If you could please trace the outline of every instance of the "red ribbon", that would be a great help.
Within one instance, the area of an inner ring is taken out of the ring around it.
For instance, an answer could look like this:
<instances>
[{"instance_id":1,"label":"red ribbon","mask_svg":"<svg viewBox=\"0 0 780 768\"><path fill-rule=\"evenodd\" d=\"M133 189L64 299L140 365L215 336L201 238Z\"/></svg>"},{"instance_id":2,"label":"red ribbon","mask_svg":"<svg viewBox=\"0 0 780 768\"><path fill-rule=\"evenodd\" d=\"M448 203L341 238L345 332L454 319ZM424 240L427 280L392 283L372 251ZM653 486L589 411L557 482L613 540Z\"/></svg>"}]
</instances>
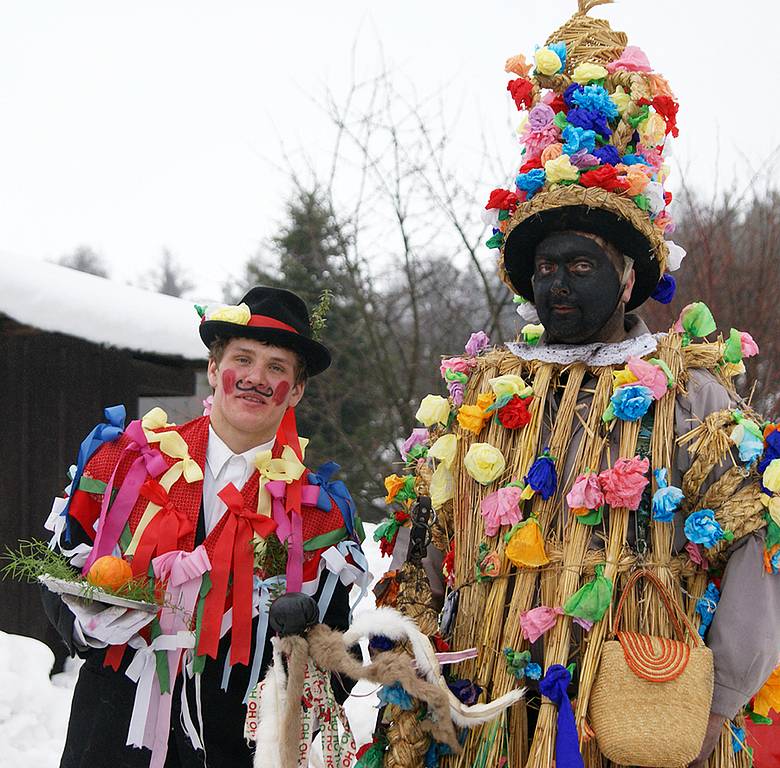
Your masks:
<instances>
[{"instance_id":1,"label":"red ribbon","mask_svg":"<svg viewBox=\"0 0 780 768\"><path fill-rule=\"evenodd\" d=\"M276 530L277 524L273 519L257 514L256 510L245 506L243 496L232 483L228 483L218 494L227 507L227 519L215 545L211 573L212 586L205 600L202 626L197 653L216 658L222 621L228 589L228 581L232 570L232 640L230 662L231 666L237 663L248 665L250 659L254 557L251 540L255 534L265 538Z\"/></svg>"},{"instance_id":2,"label":"red ribbon","mask_svg":"<svg viewBox=\"0 0 780 768\"><path fill-rule=\"evenodd\" d=\"M145 576L154 553L161 554L178 549L178 541L194 530L193 523L186 514L178 509L170 500L168 492L156 479L148 478L140 488L139 494L161 508L147 526L139 543L132 561L133 576Z\"/></svg>"},{"instance_id":3,"label":"red ribbon","mask_svg":"<svg viewBox=\"0 0 780 768\"><path fill-rule=\"evenodd\" d=\"M299 332L293 327L283 322L268 316L258 315L252 314L247 324L248 326L265 328L286 330L299 336Z\"/></svg>"}]
</instances>

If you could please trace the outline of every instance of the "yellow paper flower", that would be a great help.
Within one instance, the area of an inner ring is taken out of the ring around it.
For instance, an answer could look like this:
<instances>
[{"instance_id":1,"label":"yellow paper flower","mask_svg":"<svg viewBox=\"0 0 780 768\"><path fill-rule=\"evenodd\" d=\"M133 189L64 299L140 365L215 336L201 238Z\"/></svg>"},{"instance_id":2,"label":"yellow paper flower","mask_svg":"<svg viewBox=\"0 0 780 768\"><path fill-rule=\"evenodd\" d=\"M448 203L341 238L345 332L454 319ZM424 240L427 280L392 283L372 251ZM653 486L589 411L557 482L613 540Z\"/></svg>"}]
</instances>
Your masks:
<instances>
[{"instance_id":1,"label":"yellow paper flower","mask_svg":"<svg viewBox=\"0 0 780 768\"><path fill-rule=\"evenodd\" d=\"M629 107L631 102L631 96L627 93L625 91L622 86L618 86L610 96L611 99L615 105L621 117Z\"/></svg>"},{"instance_id":2,"label":"yellow paper flower","mask_svg":"<svg viewBox=\"0 0 780 768\"><path fill-rule=\"evenodd\" d=\"M405 478L394 474L384 478L384 483L387 493L387 495L385 499L386 503L391 503L395 497L404 486L405 484Z\"/></svg>"},{"instance_id":3,"label":"yellow paper flower","mask_svg":"<svg viewBox=\"0 0 780 768\"><path fill-rule=\"evenodd\" d=\"M615 390L622 386L638 381L638 379L627 367L613 372L613 390Z\"/></svg>"},{"instance_id":4,"label":"yellow paper flower","mask_svg":"<svg viewBox=\"0 0 780 768\"><path fill-rule=\"evenodd\" d=\"M482 430L485 424L490 418L490 414L486 414L478 405L463 405L459 410L457 416L457 420L462 429L472 432L476 435Z\"/></svg>"},{"instance_id":5,"label":"yellow paper flower","mask_svg":"<svg viewBox=\"0 0 780 768\"><path fill-rule=\"evenodd\" d=\"M505 72L512 73L523 77L527 76L532 66L526 61L524 54L518 54L518 55L508 58L505 64Z\"/></svg>"},{"instance_id":6,"label":"yellow paper flower","mask_svg":"<svg viewBox=\"0 0 780 768\"><path fill-rule=\"evenodd\" d=\"M535 518L531 518L514 532L505 550L505 554L510 561L517 566L536 567L547 564L549 560L545 551L542 533L539 523Z\"/></svg>"},{"instance_id":7,"label":"yellow paper flower","mask_svg":"<svg viewBox=\"0 0 780 768\"><path fill-rule=\"evenodd\" d=\"M450 405L448 400L442 396L429 394L425 397L421 401L416 414L416 419L426 426L429 427L437 423L444 425L448 422L450 411Z\"/></svg>"},{"instance_id":8,"label":"yellow paper flower","mask_svg":"<svg viewBox=\"0 0 780 768\"><path fill-rule=\"evenodd\" d=\"M482 485L488 485L500 476L506 465L503 453L488 443L472 443L464 459L464 466L471 477Z\"/></svg>"},{"instance_id":9,"label":"yellow paper flower","mask_svg":"<svg viewBox=\"0 0 780 768\"><path fill-rule=\"evenodd\" d=\"M762 493L760 498L764 506L766 507L769 514L775 523L780 526L780 497L774 496L771 497Z\"/></svg>"},{"instance_id":10,"label":"yellow paper flower","mask_svg":"<svg viewBox=\"0 0 780 768\"><path fill-rule=\"evenodd\" d=\"M639 124L637 129L639 133L641 143L646 146L653 147L662 142L666 133L666 124L662 117L656 113L652 113L643 121Z\"/></svg>"},{"instance_id":11,"label":"yellow paper flower","mask_svg":"<svg viewBox=\"0 0 780 768\"><path fill-rule=\"evenodd\" d=\"M562 64L561 60L557 54L549 48L544 47L537 50L534 56L536 69L540 74L550 76L555 74L560 71Z\"/></svg>"},{"instance_id":12,"label":"yellow paper flower","mask_svg":"<svg viewBox=\"0 0 780 768\"><path fill-rule=\"evenodd\" d=\"M776 493L780 492L780 459L773 459L769 464L763 474L762 484L772 493Z\"/></svg>"},{"instance_id":13,"label":"yellow paper flower","mask_svg":"<svg viewBox=\"0 0 780 768\"><path fill-rule=\"evenodd\" d=\"M594 80L601 80L607 77L608 72L603 66L593 63L582 63L575 68L571 78L580 85L585 85Z\"/></svg>"},{"instance_id":14,"label":"yellow paper flower","mask_svg":"<svg viewBox=\"0 0 780 768\"><path fill-rule=\"evenodd\" d=\"M243 303L235 306L225 306L207 314L207 320L214 321L221 321L241 325L247 325L251 317L251 312L247 304Z\"/></svg>"},{"instance_id":15,"label":"yellow paper flower","mask_svg":"<svg viewBox=\"0 0 780 768\"><path fill-rule=\"evenodd\" d=\"M457 437L453 434L446 434L438 438L430 448L428 452L428 456L437 459L447 467L451 468L455 458L457 447Z\"/></svg>"},{"instance_id":16,"label":"yellow paper flower","mask_svg":"<svg viewBox=\"0 0 780 768\"><path fill-rule=\"evenodd\" d=\"M488 383L494 393L495 397L500 398L506 396L515 396L526 397L531 395L533 391L520 376L511 374L501 376L490 379Z\"/></svg>"},{"instance_id":17,"label":"yellow paper flower","mask_svg":"<svg viewBox=\"0 0 780 768\"><path fill-rule=\"evenodd\" d=\"M544 166L547 181L551 183L557 183L563 181L575 181L580 177L577 168L573 166L568 155L563 154L556 158L547 161Z\"/></svg>"},{"instance_id":18,"label":"yellow paper flower","mask_svg":"<svg viewBox=\"0 0 780 768\"><path fill-rule=\"evenodd\" d=\"M433 508L438 510L448 501L453 498L454 492L454 481L453 476L448 466L442 461L432 475L429 486L429 492Z\"/></svg>"},{"instance_id":19,"label":"yellow paper flower","mask_svg":"<svg viewBox=\"0 0 780 768\"><path fill-rule=\"evenodd\" d=\"M744 374L746 370L743 360L738 363L725 363L721 369L721 372L725 375L729 377L733 377Z\"/></svg>"}]
</instances>

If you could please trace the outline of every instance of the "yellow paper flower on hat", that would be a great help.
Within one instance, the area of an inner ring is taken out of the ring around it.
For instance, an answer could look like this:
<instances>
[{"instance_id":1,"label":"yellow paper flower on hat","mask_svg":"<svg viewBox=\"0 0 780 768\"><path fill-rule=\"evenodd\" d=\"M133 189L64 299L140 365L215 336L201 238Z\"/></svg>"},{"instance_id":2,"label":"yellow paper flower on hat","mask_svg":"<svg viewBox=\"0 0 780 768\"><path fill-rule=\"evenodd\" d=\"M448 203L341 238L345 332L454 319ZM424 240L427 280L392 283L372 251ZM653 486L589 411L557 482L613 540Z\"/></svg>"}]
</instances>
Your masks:
<instances>
[{"instance_id":1,"label":"yellow paper flower on hat","mask_svg":"<svg viewBox=\"0 0 780 768\"><path fill-rule=\"evenodd\" d=\"M508 374L490 379L488 383L496 397L515 396L527 397L531 395L533 391L520 376L513 374Z\"/></svg>"},{"instance_id":2,"label":"yellow paper flower on hat","mask_svg":"<svg viewBox=\"0 0 780 768\"><path fill-rule=\"evenodd\" d=\"M622 386L638 381L637 377L627 368L623 368L613 372L613 390L615 390Z\"/></svg>"},{"instance_id":3,"label":"yellow paper flower on hat","mask_svg":"<svg viewBox=\"0 0 780 768\"><path fill-rule=\"evenodd\" d=\"M527 76L531 69L531 65L526 60L525 56L523 54L519 54L506 60L505 71L523 77Z\"/></svg>"},{"instance_id":4,"label":"yellow paper flower on hat","mask_svg":"<svg viewBox=\"0 0 780 768\"><path fill-rule=\"evenodd\" d=\"M454 496L454 479L451 471L445 463L441 463L434 472L431 478L429 486L429 492L433 509L439 509Z\"/></svg>"},{"instance_id":5,"label":"yellow paper flower on hat","mask_svg":"<svg viewBox=\"0 0 780 768\"><path fill-rule=\"evenodd\" d=\"M416 413L416 419L426 426L429 427L437 423L444 425L448 422L450 411L450 402L445 398L438 395L429 394L422 399Z\"/></svg>"},{"instance_id":6,"label":"yellow paper flower on hat","mask_svg":"<svg viewBox=\"0 0 780 768\"><path fill-rule=\"evenodd\" d=\"M510 561L517 566L536 567L547 564L549 560L545 551L541 528L536 518L532 517L520 525L513 533L505 550L505 554Z\"/></svg>"},{"instance_id":7,"label":"yellow paper flower on hat","mask_svg":"<svg viewBox=\"0 0 780 768\"><path fill-rule=\"evenodd\" d=\"M555 74L560 71L562 64L561 60L556 52L548 48L544 47L537 50L534 57L536 69L540 74L550 76Z\"/></svg>"},{"instance_id":8,"label":"yellow paper flower on hat","mask_svg":"<svg viewBox=\"0 0 780 768\"><path fill-rule=\"evenodd\" d=\"M472 443L464 459L464 466L471 477L482 485L488 485L500 476L506 465L505 459L501 451L487 443Z\"/></svg>"},{"instance_id":9,"label":"yellow paper flower on hat","mask_svg":"<svg viewBox=\"0 0 780 768\"><path fill-rule=\"evenodd\" d=\"M446 466L451 468L455 458L457 447L457 437L453 434L447 434L439 437L430 448L428 452L428 457L436 458Z\"/></svg>"},{"instance_id":10,"label":"yellow paper flower on hat","mask_svg":"<svg viewBox=\"0 0 780 768\"><path fill-rule=\"evenodd\" d=\"M618 111L621 117L631 104L631 96L627 93L625 91L622 86L618 86L610 96Z\"/></svg>"},{"instance_id":11,"label":"yellow paper flower on hat","mask_svg":"<svg viewBox=\"0 0 780 768\"><path fill-rule=\"evenodd\" d=\"M573 166L568 155L563 154L556 158L547 161L544 166L547 181L551 183L557 183L563 181L577 181L579 177L577 167Z\"/></svg>"},{"instance_id":12,"label":"yellow paper flower on hat","mask_svg":"<svg viewBox=\"0 0 780 768\"><path fill-rule=\"evenodd\" d=\"M666 124L662 117L656 113L652 113L643 121L638 125L637 129L639 133L641 143L645 146L654 147L662 142L666 133Z\"/></svg>"},{"instance_id":13,"label":"yellow paper flower on hat","mask_svg":"<svg viewBox=\"0 0 780 768\"><path fill-rule=\"evenodd\" d=\"M586 85L590 82L596 80L601 80L607 77L608 73L606 69L602 66L594 63L582 63L575 68L572 77L575 82L582 85Z\"/></svg>"},{"instance_id":14,"label":"yellow paper flower on hat","mask_svg":"<svg viewBox=\"0 0 780 768\"><path fill-rule=\"evenodd\" d=\"M212 321L221 321L241 325L247 325L251 317L251 311L247 304L243 303L233 306L224 306L212 312L207 312L206 319Z\"/></svg>"},{"instance_id":15,"label":"yellow paper flower on hat","mask_svg":"<svg viewBox=\"0 0 780 768\"><path fill-rule=\"evenodd\" d=\"M780 492L780 459L773 459L766 468L763 474L762 485L774 494Z\"/></svg>"}]
</instances>

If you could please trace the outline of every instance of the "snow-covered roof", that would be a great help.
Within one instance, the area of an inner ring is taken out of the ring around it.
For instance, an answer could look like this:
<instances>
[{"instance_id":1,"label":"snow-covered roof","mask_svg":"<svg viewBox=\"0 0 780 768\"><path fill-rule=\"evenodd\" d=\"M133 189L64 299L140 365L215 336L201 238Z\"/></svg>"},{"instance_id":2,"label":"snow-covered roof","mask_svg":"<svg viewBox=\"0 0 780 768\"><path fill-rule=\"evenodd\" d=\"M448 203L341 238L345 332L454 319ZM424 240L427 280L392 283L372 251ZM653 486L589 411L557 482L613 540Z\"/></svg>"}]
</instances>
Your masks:
<instances>
[{"instance_id":1,"label":"snow-covered roof","mask_svg":"<svg viewBox=\"0 0 780 768\"><path fill-rule=\"evenodd\" d=\"M192 302L143 290L62 266L41 261L25 262L8 255L0 254L0 312L20 323L45 331L58 332L99 344L157 355L176 356L191 360L204 360L207 352L198 334L198 317Z\"/></svg>"}]
</instances>

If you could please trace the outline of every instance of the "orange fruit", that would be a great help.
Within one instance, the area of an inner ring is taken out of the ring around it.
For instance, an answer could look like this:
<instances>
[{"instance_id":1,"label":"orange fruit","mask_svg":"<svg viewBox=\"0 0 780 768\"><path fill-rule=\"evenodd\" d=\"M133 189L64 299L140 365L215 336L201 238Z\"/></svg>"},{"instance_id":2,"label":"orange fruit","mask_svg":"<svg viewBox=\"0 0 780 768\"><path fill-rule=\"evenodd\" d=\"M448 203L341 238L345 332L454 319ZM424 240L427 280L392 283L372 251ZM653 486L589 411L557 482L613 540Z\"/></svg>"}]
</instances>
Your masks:
<instances>
[{"instance_id":1,"label":"orange fruit","mask_svg":"<svg viewBox=\"0 0 780 768\"><path fill-rule=\"evenodd\" d=\"M106 590L117 591L131 580L133 576L130 564L121 558L110 556L104 556L97 559L90 568L87 577L89 583Z\"/></svg>"}]
</instances>

